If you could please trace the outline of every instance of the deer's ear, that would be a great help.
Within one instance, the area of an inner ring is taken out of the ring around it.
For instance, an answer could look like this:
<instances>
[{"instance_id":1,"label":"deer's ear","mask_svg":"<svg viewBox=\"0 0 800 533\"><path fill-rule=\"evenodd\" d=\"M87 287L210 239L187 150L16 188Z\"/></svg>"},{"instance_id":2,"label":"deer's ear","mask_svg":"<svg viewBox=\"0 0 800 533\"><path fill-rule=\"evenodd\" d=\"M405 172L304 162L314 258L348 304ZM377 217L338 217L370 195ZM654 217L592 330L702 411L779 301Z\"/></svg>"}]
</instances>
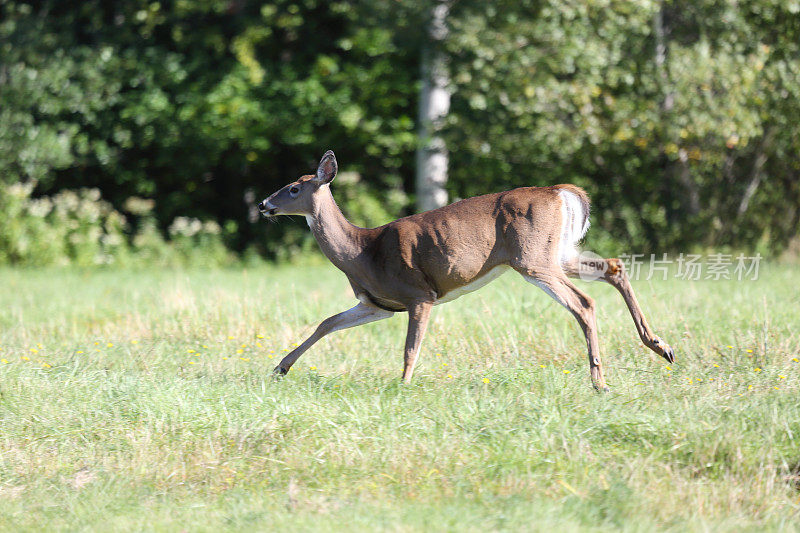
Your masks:
<instances>
[{"instance_id":1,"label":"deer's ear","mask_svg":"<svg viewBox=\"0 0 800 533\"><path fill-rule=\"evenodd\" d=\"M333 151L329 150L323 155L317 170L315 181L322 183L330 183L336 175L338 170L338 165Z\"/></svg>"}]
</instances>

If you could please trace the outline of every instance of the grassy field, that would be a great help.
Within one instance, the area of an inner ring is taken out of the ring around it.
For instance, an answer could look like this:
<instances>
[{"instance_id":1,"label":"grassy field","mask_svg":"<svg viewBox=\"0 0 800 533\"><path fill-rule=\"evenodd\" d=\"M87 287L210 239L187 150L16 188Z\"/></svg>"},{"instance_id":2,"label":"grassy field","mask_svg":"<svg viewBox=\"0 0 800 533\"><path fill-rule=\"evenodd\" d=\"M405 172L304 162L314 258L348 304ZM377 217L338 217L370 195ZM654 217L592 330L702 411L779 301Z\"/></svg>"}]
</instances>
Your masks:
<instances>
[{"instance_id":1,"label":"grassy field","mask_svg":"<svg viewBox=\"0 0 800 533\"><path fill-rule=\"evenodd\" d=\"M670 367L640 344L621 298L608 285L579 283L598 303L601 347L611 394L597 395L590 386L584 341L572 317L542 292L511 273L482 290L435 309L412 385L399 384L406 319L405 315L328 336L303 356L285 380L269 378L275 363L323 318L355 304L345 278L330 266L265 268L216 272L0 271L0 528L7 530L342 530L600 530L797 530L800 523L800 268L762 264L760 281L641 281L633 283L654 330L675 347L679 361Z\"/></svg>"}]
</instances>

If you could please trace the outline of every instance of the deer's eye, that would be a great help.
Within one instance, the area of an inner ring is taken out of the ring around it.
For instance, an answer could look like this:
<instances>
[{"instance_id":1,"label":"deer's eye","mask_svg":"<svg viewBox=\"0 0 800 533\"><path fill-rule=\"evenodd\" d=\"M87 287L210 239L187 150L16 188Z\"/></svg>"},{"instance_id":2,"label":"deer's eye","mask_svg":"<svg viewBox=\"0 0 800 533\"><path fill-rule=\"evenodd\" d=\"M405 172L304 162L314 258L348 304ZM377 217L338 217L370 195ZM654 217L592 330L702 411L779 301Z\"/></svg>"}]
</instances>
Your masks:
<instances>
[{"instance_id":1,"label":"deer's eye","mask_svg":"<svg viewBox=\"0 0 800 533\"><path fill-rule=\"evenodd\" d=\"M297 195L299 192L299 188L295 186L289 189L291 190L289 191L291 195Z\"/></svg>"}]
</instances>

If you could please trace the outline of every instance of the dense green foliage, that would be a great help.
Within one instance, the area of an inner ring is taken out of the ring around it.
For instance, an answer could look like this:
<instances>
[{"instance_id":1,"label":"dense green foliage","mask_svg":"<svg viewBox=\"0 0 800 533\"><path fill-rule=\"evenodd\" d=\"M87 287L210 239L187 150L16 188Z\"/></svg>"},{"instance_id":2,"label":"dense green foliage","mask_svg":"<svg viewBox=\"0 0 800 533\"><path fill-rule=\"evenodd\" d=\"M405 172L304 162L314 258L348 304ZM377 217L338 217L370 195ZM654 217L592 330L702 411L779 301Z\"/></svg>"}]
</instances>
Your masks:
<instances>
[{"instance_id":1,"label":"dense green foliage","mask_svg":"<svg viewBox=\"0 0 800 533\"><path fill-rule=\"evenodd\" d=\"M464 195L476 194L501 182L516 185L574 182L585 186L596 204L595 223L613 237L630 242L636 249L723 244L779 248L798 231L800 216L800 88L800 2L779 0L674 0L637 2L601 0L528 2L526 9L513 2L465 4L452 21L455 30L448 49L453 57L455 90L450 145L460 151L454 156L453 187Z\"/></svg>"},{"instance_id":2,"label":"dense green foliage","mask_svg":"<svg viewBox=\"0 0 800 533\"><path fill-rule=\"evenodd\" d=\"M269 379L273 365L323 317L348 307L348 282L330 266L182 272L153 271L0 270L0 481L0 529L11 531L341 531L344 525L351 531L792 531L797 530L800 465L800 340L797 335L800 273L792 268L764 265L758 282L656 280L635 285L653 328L677 349L678 361L670 366L641 345L619 294L602 283L581 284L597 301L602 351L611 393L598 396L590 387L583 335L572 316L539 289L511 273L482 290L435 309L412 385L399 384L406 319L402 316L331 335L308 351L281 382Z\"/></svg>"},{"instance_id":3,"label":"dense green foliage","mask_svg":"<svg viewBox=\"0 0 800 533\"><path fill-rule=\"evenodd\" d=\"M34 196L53 196L66 189L95 188L124 218L128 242L154 220L163 235L179 215L217 223L226 246L274 255L306 246L304 229L288 224L268 227L253 216L252 204L296 176L310 171L324 149L335 149L343 170L358 172L363 177L344 204L361 224L376 224L409 210L416 139L417 92L430 3L418 0L294 1L177 0L169 2L39 1L4 0L0 2L0 188L16 182L35 183ZM798 231L800 196L800 12L797 0L667 0L656 2L546 0L486 2L463 0L452 3L445 47L452 75L453 107L443 131L451 151L450 191L459 197L518 186L573 182L586 186L595 201L594 247L622 241L640 251L724 245L780 250ZM131 197L156 200L148 218L125 208Z\"/></svg>"},{"instance_id":4,"label":"dense green foliage","mask_svg":"<svg viewBox=\"0 0 800 533\"><path fill-rule=\"evenodd\" d=\"M50 264L85 266L99 265L182 266L191 265L218 266L232 263L235 259L223 242L221 228L214 222L179 216L174 219L167 230L169 241L165 240L151 212L154 202L130 197L125 204L125 210L137 214L139 221L136 230L132 230L125 217L108 203L102 200L98 189L64 190L52 196L31 198L33 183L11 184L0 188L0 256L0 263L41 266Z\"/></svg>"}]
</instances>

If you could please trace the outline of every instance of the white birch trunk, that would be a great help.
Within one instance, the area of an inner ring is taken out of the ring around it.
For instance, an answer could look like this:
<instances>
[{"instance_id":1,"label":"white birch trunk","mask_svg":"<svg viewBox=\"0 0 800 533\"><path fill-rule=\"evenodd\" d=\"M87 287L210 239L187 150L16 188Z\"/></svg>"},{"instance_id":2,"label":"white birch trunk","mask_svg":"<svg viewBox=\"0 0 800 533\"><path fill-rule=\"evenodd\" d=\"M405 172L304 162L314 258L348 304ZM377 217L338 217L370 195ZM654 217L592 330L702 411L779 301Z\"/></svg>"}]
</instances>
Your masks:
<instances>
[{"instance_id":1,"label":"white birch trunk","mask_svg":"<svg viewBox=\"0 0 800 533\"><path fill-rule=\"evenodd\" d=\"M428 44L423 48L422 67L422 84L419 105L418 128L419 144L416 157L416 194L418 211L425 211L446 205L448 200L446 187L448 168L448 153L443 138L437 134L437 129L441 126L449 111L450 103L449 80L446 58L440 49L439 44L447 35L446 17L449 9L446 2L439 2L433 8Z\"/></svg>"}]
</instances>

